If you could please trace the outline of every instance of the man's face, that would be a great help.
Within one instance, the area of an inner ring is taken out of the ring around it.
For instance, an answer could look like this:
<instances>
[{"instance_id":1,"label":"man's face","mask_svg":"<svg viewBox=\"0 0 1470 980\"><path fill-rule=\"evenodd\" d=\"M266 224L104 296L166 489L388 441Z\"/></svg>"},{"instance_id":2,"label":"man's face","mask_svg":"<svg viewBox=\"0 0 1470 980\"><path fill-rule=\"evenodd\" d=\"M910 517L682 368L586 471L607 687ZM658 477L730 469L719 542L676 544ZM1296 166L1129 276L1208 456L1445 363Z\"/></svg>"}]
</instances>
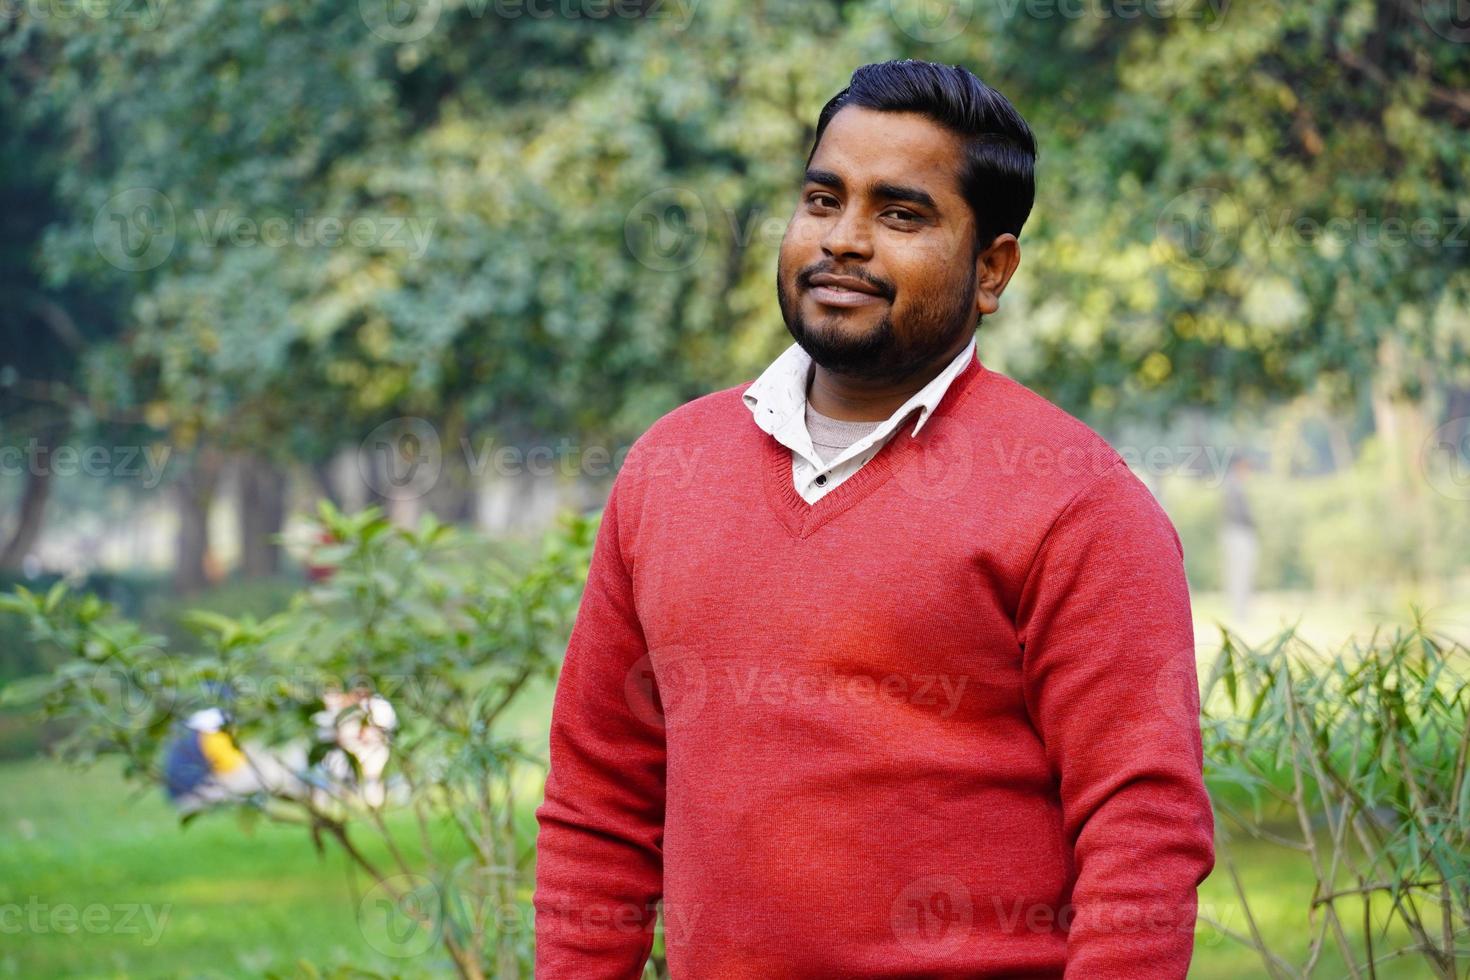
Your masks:
<instances>
[{"instance_id":1,"label":"man's face","mask_svg":"<svg viewBox=\"0 0 1470 980\"><path fill-rule=\"evenodd\" d=\"M839 110L829 122L805 176L800 198L781 245L777 275L778 300L789 332L817 364L835 373L877 382L898 381L931 363L970 335L976 322L977 264L974 249L974 219L958 185L962 150L960 138L920 114L882 112L851 106Z\"/></svg>"}]
</instances>

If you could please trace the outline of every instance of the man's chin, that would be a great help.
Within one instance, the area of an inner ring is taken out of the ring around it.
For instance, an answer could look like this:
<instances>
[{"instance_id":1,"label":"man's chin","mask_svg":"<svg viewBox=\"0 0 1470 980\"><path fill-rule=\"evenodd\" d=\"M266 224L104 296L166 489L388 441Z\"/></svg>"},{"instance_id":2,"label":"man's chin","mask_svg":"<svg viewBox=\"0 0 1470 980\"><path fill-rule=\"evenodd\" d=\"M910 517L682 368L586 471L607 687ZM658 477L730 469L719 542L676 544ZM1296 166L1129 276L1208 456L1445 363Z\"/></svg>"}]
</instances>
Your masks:
<instances>
[{"instance_id":1,"label":"man's chin","mask_svg":"<svg viewBox=\"0 0 1470 980\"><path fill-rule=\"evenodd\" d=\"M804 328L796 340L810 351L814 348L838 357L853 357L871 351L881 326L879 322L860 323L856 317L840 315L835 317L822 316L806 319L803 324Z\"/></svg>"},{"instance_id":2,"label":"man's chin","mask_svg":"<svg viewBox=\"0 0 1470 980\"><path fill-rule=\"evenodd\" d=\"M877 303L856 307L834 307L808 300L803 303L803 318L809 329L834 338L849 338L854 341L861 341L872 336L881 329L884 318L889 308L887 303Z\"/></svg>"},{"instance_id":3,"label":"man's chin","mask_svg":"<svg viewBox=\"0 0 1470 980\"><path fill-rule=\"evenodd\" d=\"M849 348L869 348L878 341L881 328L881 321L877 319L869 322L862 322L856 317L823 318L813 324L809 323L812 332L818 340L825 341L829 346Z\"/></svg>"},{"instance_id":4,"label":"man's chin","mask_svg":"<svg viewBox=\"0 0 1470 980\"><path fill-rule=\"evenodd\" d=\"M800 347L819 365L836 373L860 375L868 374L878 368L890 355L891 336L887 336L886 321L882 316L862 317L846 313L835 316L820 315L805 318L794 328L788 323L789 330Z\"/></svg>"}]
</instances>

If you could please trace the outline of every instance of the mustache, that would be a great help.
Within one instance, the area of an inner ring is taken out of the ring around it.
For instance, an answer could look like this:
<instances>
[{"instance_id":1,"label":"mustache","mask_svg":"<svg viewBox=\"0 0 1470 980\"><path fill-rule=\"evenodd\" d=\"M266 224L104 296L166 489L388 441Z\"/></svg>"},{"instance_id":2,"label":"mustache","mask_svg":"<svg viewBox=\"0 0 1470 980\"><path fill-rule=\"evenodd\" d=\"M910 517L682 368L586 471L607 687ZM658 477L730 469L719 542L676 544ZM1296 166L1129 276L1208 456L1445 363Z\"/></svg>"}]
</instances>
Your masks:
<instances>
[{"instance_id":1,"label":"mustache","mask_svg":"<svg viewBox=\"0 0 1470 980\"><path fill-rule=\"evenodd\" d=\"M795 277L797 285L803 289L811 289L811 278L820 274L849 277L860 280L874 288L882 298L892 301L896 291L892 283L859 270L845 270L827 263L818 263L801 270Z\"/></svg>"}]
</instances>

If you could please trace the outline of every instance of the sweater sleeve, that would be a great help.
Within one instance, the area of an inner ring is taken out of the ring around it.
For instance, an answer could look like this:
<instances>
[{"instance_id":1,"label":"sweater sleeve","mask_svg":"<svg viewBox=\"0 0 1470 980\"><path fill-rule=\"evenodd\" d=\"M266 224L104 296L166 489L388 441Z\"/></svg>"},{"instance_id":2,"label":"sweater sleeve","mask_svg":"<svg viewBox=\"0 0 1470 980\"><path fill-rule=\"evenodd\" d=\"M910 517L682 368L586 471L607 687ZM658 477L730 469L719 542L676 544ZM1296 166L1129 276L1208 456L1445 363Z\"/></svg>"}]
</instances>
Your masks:
<instances>
[{"instance_id":1,"label":"sweater sleeve","mask_svg":"<svg viewBox=\"0 0 1470 980\"><path fill-rule=\"evenodd\" d=\"M665 789L665 739L650 686L646 645L635 610L631 578L620 547L616 480L595 539L585 590L574 623L554 698L549 739L549 769L543 802L537 809L538 829L535 895L535 976L540 980L637 980L652 947L662 884L662 847Z\"/></svg>"},{"instance_id":2,"label":"sweater sleeve","mask_svg":"<svg viewBox=\"0 0 1470 980\"><path fill-rule=\"evenodd\" d=\"M1066 980L1158 979L1185 978L1193 952L1198 885L1214 868L1213 813L1203 781L1199 702L1190 601L1178 533L1146 486L1119 459L1071 500L1042 539L1023 588L1016 621L1023 651L1023 693L1059 787L1065 838L1072 849L1076 875L1069 905L1055 911L1058 921L1069 928Z\"/></svg>"}]
</instances>

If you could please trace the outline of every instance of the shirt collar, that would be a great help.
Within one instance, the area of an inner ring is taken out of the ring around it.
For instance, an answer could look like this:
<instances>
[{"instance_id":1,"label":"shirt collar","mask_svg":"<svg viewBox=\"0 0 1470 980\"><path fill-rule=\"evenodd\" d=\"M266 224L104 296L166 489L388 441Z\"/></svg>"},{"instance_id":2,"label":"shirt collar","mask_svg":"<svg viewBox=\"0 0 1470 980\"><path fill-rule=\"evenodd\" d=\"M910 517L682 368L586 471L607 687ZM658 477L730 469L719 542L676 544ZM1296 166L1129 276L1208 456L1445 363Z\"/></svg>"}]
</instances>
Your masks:
<instances>
[{"instance_id":1,"label":"shirt collar","mask_svg":"<svg viewBox=\"0 0 1470 980\"><path fill-rule=\"evenodd\" d=\"M766 432L773 433L790 419L799 415L805 423L806 393L812 365L812 359L799 344L791 343L742 394L743 401L752 413L756 424ZM881 426L887 425L903 418L917 406L920 415L911 434L917 435L953 381L975 358L976 338L972 336L969 343L942 371L898 408Z\"/></svg>"}]
</instances>

